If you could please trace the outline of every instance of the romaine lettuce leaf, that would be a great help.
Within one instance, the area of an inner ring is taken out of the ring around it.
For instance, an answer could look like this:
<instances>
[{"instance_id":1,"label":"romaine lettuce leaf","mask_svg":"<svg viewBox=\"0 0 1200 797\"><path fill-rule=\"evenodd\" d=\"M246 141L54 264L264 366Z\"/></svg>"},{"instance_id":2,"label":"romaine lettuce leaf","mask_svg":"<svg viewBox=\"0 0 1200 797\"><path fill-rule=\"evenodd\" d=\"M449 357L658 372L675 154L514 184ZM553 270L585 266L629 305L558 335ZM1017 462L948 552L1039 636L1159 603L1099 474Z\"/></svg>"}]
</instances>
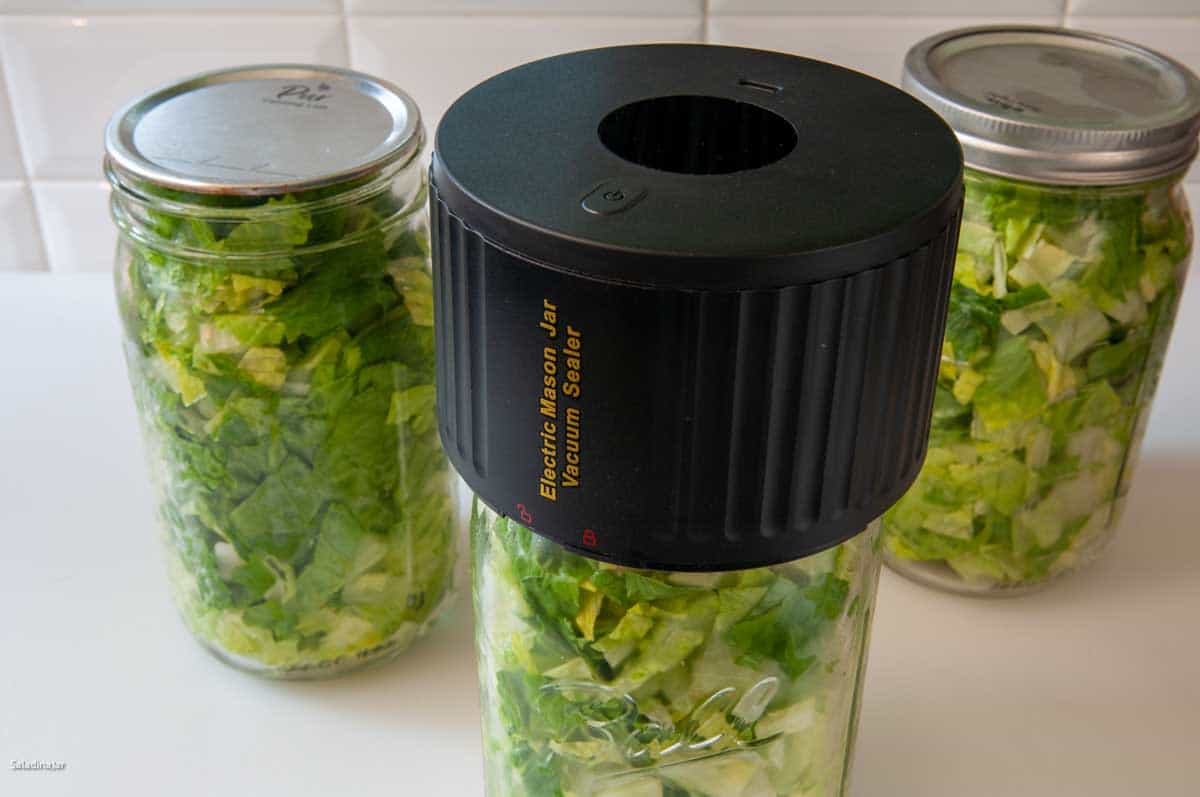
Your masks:
<instances>
[{"instance_id":1,"label":"romaine lettuce leaf","mask_svg":"<svg viewBox=\"0 0 1200 797\"><path fill-rule=\"evenodd\" d=\"M1038 583L1074 564L1101 540L1115 519L1112 509L1130 477L1128 465L1160 368L1191 244L1177 179L1121 189L1051 188L968 172L964 223L949 310L944 357L935 398L929 453L918 482L883 518L889 556L903 569L906 561L943 563L974 588Z\"/></svg>"},{"instance_id":2,"label":"romaine lettuce leaf","mask_svg":"<svg viewBox=\"0 0 1200 797\"><path fill-rule=\"evenodd\" d=\"M472 529L480 675L484 696L489 794L517 797L631 795L812 794L842 794L858 667L865 643L864 606L870 607L879 558L873 529L831 550L788 565L723 573L675 573L618 567L579 556L476 503Z\"/></svg>"},{"instance_id":3,"label":"romaine lettuce leaf","mask_svg":"<svg viewBox=\"0 0 1200 797\"><path fill-rule=\"evenodd\" d=\"M158 487L160 513L168 533L176 595L187 622L207 644L252 667L284 673L358 660L383 646L399 647L428 624L449 588L454 550L448 466L436 435L427 237L420 215L421 195L402 205L386 190L346 205L326 201L345 186L264 200L170 195L193 208L220 207L210 218L152 210L153 239L125 240L118 284L130 372Z\"/></svg>"}]
</instances>

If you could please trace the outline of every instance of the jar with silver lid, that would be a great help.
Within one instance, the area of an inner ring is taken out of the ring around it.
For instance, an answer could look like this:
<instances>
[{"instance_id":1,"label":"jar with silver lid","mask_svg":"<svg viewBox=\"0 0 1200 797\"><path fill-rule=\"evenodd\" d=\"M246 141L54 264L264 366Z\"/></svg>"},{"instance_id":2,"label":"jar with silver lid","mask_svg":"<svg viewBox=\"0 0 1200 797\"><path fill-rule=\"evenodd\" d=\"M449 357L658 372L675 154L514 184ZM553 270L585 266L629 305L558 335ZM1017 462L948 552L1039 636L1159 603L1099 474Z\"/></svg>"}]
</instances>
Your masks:
<instances>
[{"instance_id":1,"label":"jar with silver lid","mask_svg":"<svg viewBox=\"0 0 1200 797\"><path fill-rule=\"evenodd\" d=\"M1114 532L1127 493L1176 311L1193 239L1181 180L1196 153L1200 116L1200 80L1176 61L1128 42L1083 32L1040 27L982 27L940 33L917 44L907 55L903 86L943 115L960 137L967 165L965 206L928 456L916 486L884 517L886 560L898 573L955 592L1007 594L1036 588L1094 558Z\"/></svg>"},{"instance_id":2,"label":"jar with silver lid","mask_svg":"<svg viewBox=\"0 0 1200 797\"><path fill-rule=\"evenodd\" d=\"M411 98L390 85L360 73L324 67L270 65L209 72L151 92L118 111L106 129L106 172L112 186L111 211L119 230L115 275L127 360L166 540L172 587L178 607L192 632L219 657L241 668L278 678L329 675L394 655L422 633L441 610L451 589L456 524L448 467L436 431L431 287L421 118Z\"/></svg>"}]
</instances>

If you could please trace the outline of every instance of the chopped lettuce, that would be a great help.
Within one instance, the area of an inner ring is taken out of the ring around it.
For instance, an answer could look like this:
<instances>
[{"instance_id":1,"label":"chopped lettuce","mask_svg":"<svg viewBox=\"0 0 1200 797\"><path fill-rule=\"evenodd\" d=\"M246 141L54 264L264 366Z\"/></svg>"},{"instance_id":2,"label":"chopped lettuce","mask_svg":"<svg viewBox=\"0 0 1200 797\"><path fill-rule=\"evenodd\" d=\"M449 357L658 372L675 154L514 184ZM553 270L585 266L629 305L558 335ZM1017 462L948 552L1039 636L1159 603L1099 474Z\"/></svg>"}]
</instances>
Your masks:
<instances>
[{"instance_id":1,"label":"chopped lettuce","mask_svg":"<svg viewBox=\"0 0 1200 797\"><path fill-rule=\"evenodd\" d=\"M878 534L874 528L831 550L786 565L733 572L696 574L627 569L579 556L477 503L472 525L479 662L483 696L489 794L528 797L709 797L791 794L842 795L855 717L854 707L879 561Z\"/></svg>"},{"instance_id":2,"label":"chopped lettuce","mask_svg":"<svg viewBox=\"0 0 1200 797\"><path fill-rule=\"evenodd\" d=\"M420 194L401 201L386 190L337 205L338 186L308 195L260 199L164 196L197 209L183 216L170 205L149 211L149 230L123 238L118 291L127 340L127 357L169 544L174 591L187 623L209 646L251 668L278 673L317 671L359 662L400 648L427 626L450 586L454 546L448 466L436 435L430 284Z\"/></svg>"},{"instance_id":3,"label":"chopped lettuce","mask_svg":"<svg viewBox=\"0 0 1200 797\"><path fill-rule=\"evenodd\" d=\"M1066 189L1032 185L970 172L927 461L914 487L883 517L887 554L902 570L919 562L945 565L972 588L1011 587L1037 583L1076 564L1103 541L1131 475L1128 463L1137 447L1176 310L1182 277L1190 252L1189 231L1177 180L1119 189Z\"/></svg>"}]
</instances>

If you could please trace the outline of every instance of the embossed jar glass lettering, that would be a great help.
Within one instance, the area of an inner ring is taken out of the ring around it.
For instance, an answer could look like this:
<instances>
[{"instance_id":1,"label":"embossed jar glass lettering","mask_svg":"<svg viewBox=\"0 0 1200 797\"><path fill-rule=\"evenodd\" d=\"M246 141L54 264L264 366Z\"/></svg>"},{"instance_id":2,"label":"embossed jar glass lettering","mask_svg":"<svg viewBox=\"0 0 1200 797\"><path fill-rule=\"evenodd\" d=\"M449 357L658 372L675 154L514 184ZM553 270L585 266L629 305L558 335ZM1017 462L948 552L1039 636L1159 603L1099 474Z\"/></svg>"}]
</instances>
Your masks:
<instances>
[{"instance_id":1,"label":"embossed jar glass lettering","mask_svg":"<svg viewBox=\"0 0 1200 797\"><path fill-rule=\"evenodd\" d=\"M847 789L880 558L879 517L916 477L924 453L962 199L962 161L953 133L937 115L896 88L841 67L779 53L703 45L651 45L597 49L533 62L493 77L459 98L440 122L430 179L440 432L450 461L477 496L470 532L488 795L492 797L843 797ZM862 125L873 110L889 124Z\"/></svg>"},{"instance_id":2,"label":"embossed jar glass lettering","mask_svg":"<svg viewBox=\"0 0 1200 797\"><path fill-rule=\"evenodd\" d=\"M880 561L877 523L842 544L813 556L772 567L704 573L637 570L608 564L576 554L477 503L472 520L473 571L489 794L498 797L568 794L580 797L662 795L841 795L845 789Z\"/></svg>"}]
</instances>

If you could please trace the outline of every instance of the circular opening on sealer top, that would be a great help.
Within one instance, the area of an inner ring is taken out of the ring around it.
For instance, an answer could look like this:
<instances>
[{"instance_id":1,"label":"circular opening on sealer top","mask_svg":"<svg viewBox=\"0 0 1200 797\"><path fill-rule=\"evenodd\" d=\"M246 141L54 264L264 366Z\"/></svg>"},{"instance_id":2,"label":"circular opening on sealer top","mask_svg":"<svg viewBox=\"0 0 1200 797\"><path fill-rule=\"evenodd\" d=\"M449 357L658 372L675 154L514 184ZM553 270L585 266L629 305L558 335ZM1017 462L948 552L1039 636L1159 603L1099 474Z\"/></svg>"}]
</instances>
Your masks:
<instances>
[{"instance_id":1,"label":"circular opening on sealer top","mask_svg":"<svg viewBox=\"0 0 1200 797\"><path fill-rule=\"evenodd\" d=\"M798 142L797 132L789 121L774 112L749 103L720 97L681 95L644 99L617 108L604 117L598 128L599 138L606 148L623 159L653 169L669 172L702 175L727 174L760 168L782 159L794 150Z\"/></svg>"}]
</instances>

